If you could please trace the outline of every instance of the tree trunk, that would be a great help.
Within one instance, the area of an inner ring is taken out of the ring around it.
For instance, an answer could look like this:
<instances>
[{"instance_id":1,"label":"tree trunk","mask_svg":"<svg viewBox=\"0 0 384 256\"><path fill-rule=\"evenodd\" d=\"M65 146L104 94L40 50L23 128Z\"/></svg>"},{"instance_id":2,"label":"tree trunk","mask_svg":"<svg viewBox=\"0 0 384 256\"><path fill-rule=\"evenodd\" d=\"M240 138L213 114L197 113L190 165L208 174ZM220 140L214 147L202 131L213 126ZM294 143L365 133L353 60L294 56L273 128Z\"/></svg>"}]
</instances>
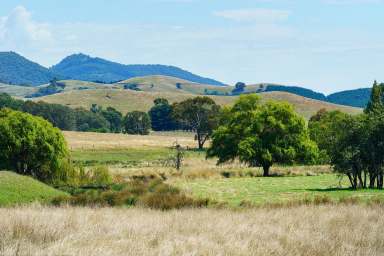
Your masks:
<instances>
[{"instance_id":1,"label":"tree trunk","mask_svg":"<svg viewBox=\"0 0 384 256\"><path fill-rule=\"evenodd\" d=\"M357 187L361 188L364 188L364 183L360 172L358 175L359 182L359 186Z\"/></svg>"},{"instance_id":2,"label":"tree trunk","mask_svg":"<svg viewBox=\"0 0 384 256\"><path fill-rule=\"evenodd\" d=\"M198 145L199 150L202 150L203 148L204 143L203 138L203 137L198 131L196 137L197 137Z\"/></svg>"},{"instance_id":3,"label":"tree trunk","mask_svg":"<svg viewBox=\"0 0 384 256\"><path fill-rule=\"evenodd\" d=\"M370 183L369 188L371 188L371 189L375 187L375 185L376 175L371 173L370 176Z\"/></svg>"},{"instance_id":4,"label":"tree trunk","mask_svg":"<svg viewBox=\"0 0 384 256\"><path fill-rule=\"evenodd\" d=\"M264 166L263 167L263 176L265 177L269 177L269 172L270 166L268 165Z\"/></svg>"},{"instance_id":5,"label":"tree trunk","mask_svg":"<svg viewBox=\"0 0 384 256\"><path fill-rule=\"evenodd\" d=\"M367 173L365 170L364 175L364 185L363 185L366 190L367 186Z\"/></svg>"},{"instance_id":6,"label":"tree trunk","mask_svg":"<svg viewBox=\"0 0 384 256\"><path fill-rule=\"evenodd\" d=\"M377 178L377 188L379 189L383 189L383 174L379 174Z\"/></svg>"},{"instance_id":7,"label":"tree trunk","mask_svg":"<svg viewBox=\"0 0 384 256\"><path fill-rule=\"evenodd\" d=\"M350 173L347 173L347 175L351 184L352 189L356 189L356 186L354 182L354 179Z\"/></svg>"}]
</instances>

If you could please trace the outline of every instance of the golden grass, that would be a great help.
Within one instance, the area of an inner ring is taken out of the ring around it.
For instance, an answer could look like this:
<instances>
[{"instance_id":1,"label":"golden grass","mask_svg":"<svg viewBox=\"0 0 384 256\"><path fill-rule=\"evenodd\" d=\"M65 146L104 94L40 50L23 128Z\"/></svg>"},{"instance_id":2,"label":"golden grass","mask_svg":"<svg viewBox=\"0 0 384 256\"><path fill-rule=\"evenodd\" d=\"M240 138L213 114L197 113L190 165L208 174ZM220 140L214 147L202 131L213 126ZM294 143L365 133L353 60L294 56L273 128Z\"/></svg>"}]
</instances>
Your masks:
<instances>
[{"instance_id":1,"label":"golden grass","mask_svg":"<svg viewBox=\"0 0 384 256\"><path fill-rule=\"evenodd\" d=\"M159 91L137 91L117 89L96 89L92 90L74 90L63 93L37 98L33 100L42 100L51 103L56 103L66 105L72 107L82 107L89 109L92 104L96 103L104 107L112 106L123 113L136 110L143 111L148 111L153 105L155 99L160 97L168 99L172 103L182 101L189 98L197 96L196 94L181 92ZM259 95L265 100L281 100L286 101L294 105L297 112L307 118L316 113L319 109L324 108L328 110L339 110L345 112L354 114L362 111L361 109L333 104L306 98L293 94L285 92L266 92ZM231 105L239 97L235 96L209 96L221 105Z\"/></svg>"},{"instance_id":2,"label":"golden grass","mask_svg":"<svg viewBox=\"0 0 384 256\"><path fill-rule=\"evenodd\" d=\"M102 149L133 148L167 147L171 147L176 140L185 147L196 147L193 134L181 132L166 132L152 133L149 135L144 136L140 135L116 134L106 133L78 132L73 132L67 131L63 132L70 148L74 150L77 149Z\"/></svg>"},{"instance_id":3,"label":"golden grass","mask_svg":"<svg viewBox=\"0 0 384 256\"><path fill-rule=\"evenodd\" d=\"M382 230L384 223L384 206L342 205L324 205L322 206L303 206L287 208L264 208L238 211L207 209L189 209L164 212L142 209L95 208L47 208L39 206L20 208L0 209L0 255L200 255L356 255L384 255L384 236Z\"/></svg>"}]
</instances>

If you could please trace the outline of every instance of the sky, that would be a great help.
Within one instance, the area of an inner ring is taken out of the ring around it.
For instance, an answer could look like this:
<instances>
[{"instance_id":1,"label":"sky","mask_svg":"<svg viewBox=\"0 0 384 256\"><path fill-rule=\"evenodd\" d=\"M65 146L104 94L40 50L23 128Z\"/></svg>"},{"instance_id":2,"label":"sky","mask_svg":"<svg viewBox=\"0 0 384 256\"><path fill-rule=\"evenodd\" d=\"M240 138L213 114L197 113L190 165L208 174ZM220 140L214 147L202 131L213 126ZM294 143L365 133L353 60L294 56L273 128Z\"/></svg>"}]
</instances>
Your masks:
<instances>
[{"instance_id":1,"label":"sky","mask_svg":"<svg viewBox=\"0 0 384 256\"><path fill-rule=\"evenodd\" d=\"M371 86L374 80L384 81L384 0L128 0L27 0L23 1L1 0L0 9L0 51L14 51L47 67L52 66L70 54L81 53L104 58L126 64L159 64L174 65L203 76L213 78L229 84L241 81L249 84L263 82L302 86L328 94L333 92Z\"/></svg>"}]
</instances>

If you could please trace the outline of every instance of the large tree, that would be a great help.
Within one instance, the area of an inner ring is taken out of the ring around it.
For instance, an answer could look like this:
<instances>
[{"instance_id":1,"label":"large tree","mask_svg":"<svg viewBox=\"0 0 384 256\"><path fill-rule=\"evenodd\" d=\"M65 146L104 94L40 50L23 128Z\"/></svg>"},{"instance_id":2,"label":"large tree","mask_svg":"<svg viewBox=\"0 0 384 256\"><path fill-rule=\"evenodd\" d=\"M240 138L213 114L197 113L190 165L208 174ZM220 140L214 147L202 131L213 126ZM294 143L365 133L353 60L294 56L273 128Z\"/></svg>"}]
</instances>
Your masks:
<instances>
[{"instance_id":1,"label":"large tree","mask_svg":"<svg viewBox=\"0 0 384 256\"><path fill-rule=\"evenodd\" d=\"M105 110L101 110L101 115L109 122L110 126L110 131L116 133L120 133L122 129L122 119L123 121L122 113L112 107L107 107L107 109Z\"/></svg>"},{"instance_id":2,"label":"large tree","mask_svg":"<svg viewBox=\"0 0 384 256\"><path fill-rule=\"evenodd\" d=\"M128 112L124 119L124 132L128 134L134 134L145 135L149 134L151 123L149 115L147 113L138 111Z\"/></svg>"},{"instance_id":3,"label":"large tree","mask_svg":"<svg viewBox=\"0 0 384 256\"><path fill-rule=\"evenodd\" d=\"M261 104L257 95L247 95L240 97L233 107L224 111L225 118L221 121L221 126L212 134L212 144L207 153L207 157L219 157L218 163L232 161L237 158L241 161L253 167L262 167L264 171L264 176L269 176L269 171L271 166L276 163L284 164L305 163L312 163L316 161L318 150L316 144L310 140L305 121L302 117L298 116L294 111L293 107L287 103L269 102L265 104Z\"/></svg>"},{"instance_id":4,"label":"large tree","mask_svg":"<svg viewBox=\"0 0 384 256\"><path fill-rule=\"evenodd\" d=\"M150 109L149 113L151 120L152 129L155 131L166 131L173 130L177 127L176 126L175 122L172 117L172 107L169 103L167 99L162 98L158 98L154 100L154 106Z\"/></svg>"},{"instance_id":5,"label":"large tree","mask_svg":"<svg viewBox=\"0 0 384 256\"><path fill-rule=\"evenodd\" d=\"M67 175L64 171L68 170L62 166L66 164L69 154L65 140L59 129L53 127L52 124L42 118L33 116L29 114L2 108L0 111L0 169L8 169L24 175L29 175L45 182L53 182L65 180Z\"/></svg>"},{"instance_id":6,"label":"large tree","mask_svg":"<svg viewBox=\"0 0 384 256\"><path fill-rule=\"evenodd\" d=\"M204 144L209 138L213 131L217 126L218 122L218 118L220 110L220 106L216 104L214 100L208 97L202 97L198 96L200 97L191 98L181 102L173 104L173 115L174 119L187 129L191 130L196 133L195 138L198 142L199 149L203 149Z\"/></svg>"},{"instance_id":7,"label":"large tree","mask_svg":"<svg viewBox=\"0 0 384 256\"><path fill-rule=\"evenodd\" d=\"M338 111L331 111L319 110L315 115L311 117L308 124L310 136L311 139L316 142L318 146L320 151L320 155L319 160L321 164L329 164L333 149L336 143L338 143L338 138L343 135L344 130L343 129L344 125L344 121L351 119L348 114Z\"/></svg>"}]
</instances>

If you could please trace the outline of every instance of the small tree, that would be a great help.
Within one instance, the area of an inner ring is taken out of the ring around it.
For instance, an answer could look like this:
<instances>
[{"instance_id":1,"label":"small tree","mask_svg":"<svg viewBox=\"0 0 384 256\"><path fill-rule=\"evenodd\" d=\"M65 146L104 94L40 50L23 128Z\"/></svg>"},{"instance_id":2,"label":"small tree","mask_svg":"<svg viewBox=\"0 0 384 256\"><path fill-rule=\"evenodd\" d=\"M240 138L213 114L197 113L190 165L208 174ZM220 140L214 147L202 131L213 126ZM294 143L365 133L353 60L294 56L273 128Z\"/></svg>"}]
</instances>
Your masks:
<instances>
[{"instance_id":1,"label":"small tree","mask_svg":"<svg viewBox=\"0 0 384 256\"><path fill-rule=\"evenodd\" d=\"M128 112L124 119L124 132L130 134L136 134L145 135L149 134L149 132L151 125L151 121L149 116L147 113L138 111Z\"/></svg>"},{"instance_id":2,"label":"small tree","mask_svg":"<svg viewBox=\"0 0 384 256\"><path fill-rule=\"evenodd\" d=\"M199 149L203 149L204 144L209 138L212 133L213 129L217 128L218 120L218 116L220 109L219 105L216 104L215 101L208 97L195 97L173 105L173 115L174 119L188 129L189 129L196 133L195 140L197 140Z\"/></svg>"},{"instance_id":3,"label":"small tree","mask_svg":"<svg viewBox=\"0 0 384 256\"><path fill-rule=\"evenodd\" d=\"M58 181L62 181L66 180L68 173L64 172L68 169L62 167L67 164L69 152L64 138L59 129L53 127L52 124L39 117L36 117L29 114L2 108L0 111L0 169L5 169L12 170L20 174L32 176L42 181L52 183Z\"/></svg>"},{"instance_id":4,"label":"small tree","mask_svg":"<svg viewBox=\"0 0 384 256\"><path fill-rule=\"evenodd\" d=\"M176 153L174 159L174 165L177 170L180 170L181 166L183 162L184 156L184 148L176 141L174 144L174 148L176 151Z\"/></svg>"},{"instance_id":5,"label":"small tree","mask_svg":"<svg viewBox=\"0 0 384 256\"><path fill-rule=\"evenodd\" d=\"M384 112L384 83L378 84L377 81L374 81L373 87L372 88L370 100L368 103L366 108L364 112L368 114L373 113L375 113Z\"/></svg>"},{"instance_id":6,"label":"small tree","mask_svg":"<svg viewBox=\"0 0 384 256\"><path fill-rule=\"evenodd\" d=\"M246 84L242 82L237 82L239 83L236 83L235 88L232 90L232 94L239 94L243 92L245 87L246 87Z\"/></svg>"},{"instance_id":7,"label":"small tree","mask_svg":"<svg viewBox=\"0 0 384 256\"><path fill-rule=\"evenodd\" d=\"M264 176L269 176L269 169L275 163L287 164L302 163L314 163L317 157L317 147L315 143L310 140L304 119L295 113L292 106L286 103L269 102L263 105L259 104L259 98L255 95L240 96L240 98L233 107L223 112L225 117L222 121L222 125L212 134L212 144L207 153L207 157L219 157L218 163L223 163L228 161L232 161L237 158L241 161L253 167L263 167L264 172Z\"/></svg>"}]
</instances>

